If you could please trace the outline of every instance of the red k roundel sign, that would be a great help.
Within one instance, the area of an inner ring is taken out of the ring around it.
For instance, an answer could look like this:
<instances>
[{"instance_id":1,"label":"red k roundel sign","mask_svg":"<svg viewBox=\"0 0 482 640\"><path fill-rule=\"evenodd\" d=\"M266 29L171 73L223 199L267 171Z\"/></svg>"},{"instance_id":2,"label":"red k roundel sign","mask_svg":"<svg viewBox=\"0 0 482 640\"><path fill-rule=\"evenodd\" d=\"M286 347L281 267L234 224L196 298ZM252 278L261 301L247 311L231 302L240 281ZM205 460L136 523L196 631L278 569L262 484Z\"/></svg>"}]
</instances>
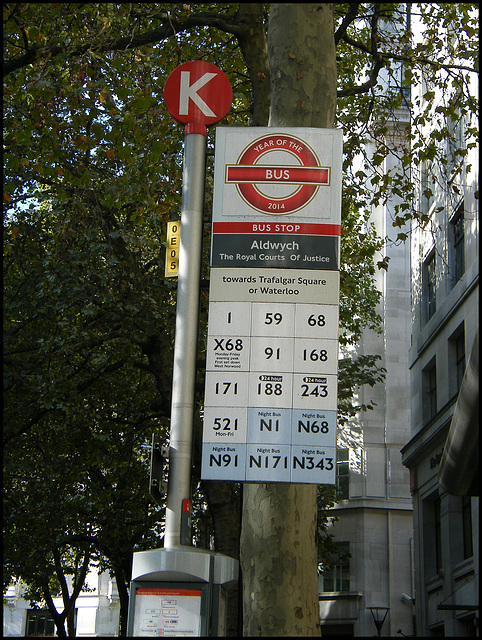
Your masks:
<instances>
[{"instance_id":1,"label":"red k roundel sign","mask_svg":"<svg viewBox=\"0 0 482 640\"><path fill-rule=\"evenodd\" d=\"M168 111L176 121L186 125L186 133L201 133L205 135L205 127L215 124L221 120L228 112L232 102L232 90L227 76L217 67L211 63L203 61L190 61L179 66L169 75L164 88L164 98Z\"/></svg>"}]
</instances>

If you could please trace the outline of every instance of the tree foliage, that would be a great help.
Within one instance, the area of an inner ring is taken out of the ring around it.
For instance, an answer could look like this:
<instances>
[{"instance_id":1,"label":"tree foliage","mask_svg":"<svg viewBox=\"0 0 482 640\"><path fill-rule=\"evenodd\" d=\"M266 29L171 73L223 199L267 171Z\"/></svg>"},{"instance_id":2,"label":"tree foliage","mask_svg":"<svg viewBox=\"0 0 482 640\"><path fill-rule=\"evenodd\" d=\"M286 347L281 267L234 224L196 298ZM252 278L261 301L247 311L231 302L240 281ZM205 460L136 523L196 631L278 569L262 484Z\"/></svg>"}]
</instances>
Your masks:
<instances>
[{"instance_id":1,"label":"tree foliage","mask_svg":"<svg viewBox=\"0 0 482 640\"><path fill-rule=\"evenodd\" d=\"M168 433L176 284L164 279L165 221L179 217L182 161L182 131L165 110L161 92L170 71L186 60L206 59L224 69L233 87L233 107L224 124L236 126L268 125L273 70L268 63L268 4L5 3L4 10L4 306L5 579L20 575L30 584L32 597L47 602L55 615L49 595L65 592L65 575L77 574L80 587L85 559L99 561L115 574L120 590L124 624L132 549L159 545L152 537L162 516L148 500L145 445L153 431L165 439ZM374 286L377 255L384 245L369 222L370 208L395 197L392 239L405 240L407 220L426 215L414 209L415 191L410 168L428 162L441 165L453 184L476 133L469 127L464 146L452 139L452 161L448 164L439 153L440 141L453 137L453 124L477 114L478 104L468 79L478 67L477 15L471 3L424 3L409 5L423 36L414 37L401 5L394 3L347 3L334 5L334 38L337 66L337 108L334 125L344 130L344 177L340 325L342 345L354 346L365 328L381 329L376 307L381 295ZM216 548L236 555L239 527L239 487L208 483L199 490L199 527L211 513ZM354 388L383 380L376 353L340 362L340 416L352 416ZM286 25L286 69L293 73L297 107L304 113L314 108L312 70ZM209 156L206 195L204 276L207 272L211 173ZM410 135L393 136L393 122L401 113L412 114ZM423 104L411 99L409 88L414 81L426 84ZM385 172L385 160L391 152L400 158L400 171ZM60 635L72 607L66 595L63 613L55 620ZM199 408L202 403L203 335L200 331ZM428 136L421 130L431 116L441 119ZM201 327L205 326L206 293L203 289ZM389 261L382 259L377 267L386 269ZM374 153L364 154L368 141Z\"/></svg>"}]
</instances>

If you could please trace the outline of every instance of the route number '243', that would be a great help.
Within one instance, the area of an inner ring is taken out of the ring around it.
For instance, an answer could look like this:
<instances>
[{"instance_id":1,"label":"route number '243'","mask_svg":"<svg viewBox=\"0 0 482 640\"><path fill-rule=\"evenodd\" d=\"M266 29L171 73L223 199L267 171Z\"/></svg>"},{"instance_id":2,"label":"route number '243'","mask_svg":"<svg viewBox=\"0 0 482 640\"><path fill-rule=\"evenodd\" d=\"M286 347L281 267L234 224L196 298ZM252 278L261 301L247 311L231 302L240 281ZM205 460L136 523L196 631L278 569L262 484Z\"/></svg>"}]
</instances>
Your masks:
<instances>
[{"instance_id":1,"label":"route number '243'","mask_svg":"<svg viewBox=\"0 0 482 640\"><path fill-rule=\"evenodd\" d=\"M315 385L301 384L302 393L301 393L302 397L306 397L310 396L319 397L323 398L328 396L328 391L326 385Z\"/></svg>"}]
</instances>

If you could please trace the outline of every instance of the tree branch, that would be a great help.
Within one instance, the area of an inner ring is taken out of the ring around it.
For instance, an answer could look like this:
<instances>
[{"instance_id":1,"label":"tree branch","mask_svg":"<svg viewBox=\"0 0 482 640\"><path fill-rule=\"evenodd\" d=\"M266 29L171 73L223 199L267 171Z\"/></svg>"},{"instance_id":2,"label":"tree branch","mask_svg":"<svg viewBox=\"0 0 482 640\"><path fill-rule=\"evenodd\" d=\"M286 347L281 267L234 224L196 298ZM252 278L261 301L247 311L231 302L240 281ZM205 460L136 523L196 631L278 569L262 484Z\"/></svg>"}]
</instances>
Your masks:
<instances>
[{"instance_id":1,"label":"tree branch","mask_svg":"<svg viewBox=\"0 0 482 640\"><path fill-rule=\"evenodd\" d=\"M439 60L430 60L429 58L421 57L416 57L405 55L388 52L379 52L378 55L385 59L390 59L403 62L407 62L411 65L420 64L425 64L433 66L436 68L442 68L446 70L460 70L478 73L477 68L461 65L444 63ZM354 40L345 34L341 37L346 43L366 53L373 54L369 47L362 43Z\"/></svg>"},{"instance_id":2,"label":"tree branch","mask_svg":"<svg viewBox=\"0 0 482 640\"><path fill-rule=\"evenodd\" d=\"M164 23L157 28L146 31L142 34L123 36L106 42L97 48L95 48L96 52L121 51L156 43L170 36L197 26L212 26L236 36L240 33L240 29L235 19L210 13L203 13L182 17L170 16L164 12L160 16ZM93 48L92 43L68 47L55 45L45 47L35 46L28 48L25 53L11 60L4 62L3 78L14 72L37 61L63 54L72 57L81 56ZM153 14L148 17L160 17Z\"/></svg>"},{"instance_id":3,"label":"tree branch","mask_svg":"<svg viewBox=\"0 0 482 640\"><path fill-rule=\"evenodd\" d=\"M335 45L345 36L348 26L355 20L358 14L359 3L350 3L348 6L348 10L340 26L335 33Z\"/></svg>"},{"instance_id":4,"label":"tree branch","mask_svg":"<svg viewBox=\"0 0 482 640\"><path fill-rule=\"evenodd\" d=\"M373 67L370 74L370 78L366 82L361 85L351 87L337 91L337 97L343 97L355 95L368 92L371 89L376 85L377 80L379 72L383 66L384 62L382 56L378 55L378 58Z\"/></svg>"}]
</instances>

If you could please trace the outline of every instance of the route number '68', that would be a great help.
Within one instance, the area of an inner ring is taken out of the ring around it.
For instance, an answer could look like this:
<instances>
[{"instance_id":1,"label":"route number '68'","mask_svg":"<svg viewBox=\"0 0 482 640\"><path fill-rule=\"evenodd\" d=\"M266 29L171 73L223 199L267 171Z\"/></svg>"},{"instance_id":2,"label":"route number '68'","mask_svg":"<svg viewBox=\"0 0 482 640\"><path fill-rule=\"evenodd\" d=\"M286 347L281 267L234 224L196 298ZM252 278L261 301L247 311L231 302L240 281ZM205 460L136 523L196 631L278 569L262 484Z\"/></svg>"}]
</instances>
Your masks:
<instances>
[{"instance_id":1,"label":"route number '68'","mask_svg":"<svg viewBox=\"0 0 482 640\"><path fill-rule=\"evenodd\" d=\"M311 315L310 315L307 321L308 325L312 327L317 326L325 326L325 316L320 314L321 315L317 315L313 314Z\"/></svg>"}]
</instances>

